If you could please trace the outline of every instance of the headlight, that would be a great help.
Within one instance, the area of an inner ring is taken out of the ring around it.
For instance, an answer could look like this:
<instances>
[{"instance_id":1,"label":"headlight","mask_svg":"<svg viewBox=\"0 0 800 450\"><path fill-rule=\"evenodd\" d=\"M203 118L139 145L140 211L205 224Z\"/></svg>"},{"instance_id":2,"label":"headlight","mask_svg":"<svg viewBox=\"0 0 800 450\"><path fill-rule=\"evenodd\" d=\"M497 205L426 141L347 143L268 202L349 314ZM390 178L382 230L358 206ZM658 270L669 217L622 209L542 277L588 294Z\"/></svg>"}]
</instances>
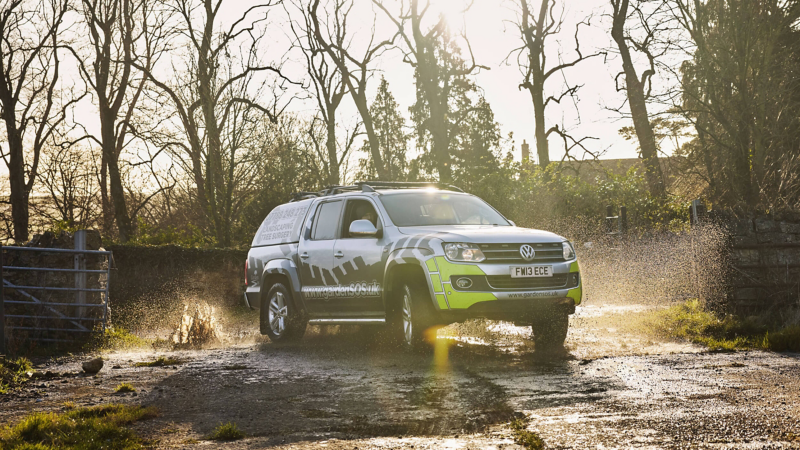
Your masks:
<instances>
[{"instance_id":1,"label":"headlight","mask_svg":"<svg viewBox=\"0 0 800 450\"><path fill-rule=\"evenodd\" d=\"M452 261L475 262L479 262L484 260L485 256L476 244L462 243L446 243L444 247L445 254L448 259Z\"/></svg>"},{"instance_id":2,"label":"headlight","mask_svg":"<svg viewBox=\"0 0 800 450\"><path fill-rule=\"evenodd\" d=\"M570 260L575 258L575 252L570 242L562 242L563 256L564 260Z\"/></svg>"}]
</instances>

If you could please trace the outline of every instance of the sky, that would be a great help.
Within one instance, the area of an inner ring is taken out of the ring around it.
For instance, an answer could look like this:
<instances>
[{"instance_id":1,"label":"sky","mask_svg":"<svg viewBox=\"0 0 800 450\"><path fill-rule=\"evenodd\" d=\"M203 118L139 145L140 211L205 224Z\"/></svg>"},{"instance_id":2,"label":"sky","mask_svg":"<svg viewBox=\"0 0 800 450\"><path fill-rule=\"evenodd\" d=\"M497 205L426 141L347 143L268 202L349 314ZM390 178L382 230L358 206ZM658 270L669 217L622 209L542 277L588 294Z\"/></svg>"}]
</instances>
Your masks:
<instances>
[{"instance_id":1,"label":"sky","mask_svg":"<svg viewBox=\"0 0 800 450\"><path fill-rule=\"evenodd\" d=\"M518 30L513 22L516 18L515 6L518 2L510 0L475 0L465 13L464 8L469 2L464 0L431 0L431 19L443 12L454 29L465 30L478 64L488 66L491 70L481 70L474 78L492 107L504 137L513 131L515 146L515 159L520 160L520 144L526 140L531 146L531 155L535 154L533 109L529 93L518 88L522 78L514 49L521 45ZM588 136L596 138L585 142L588 148L606 158L634 158L638 155L636 142L623 139L617 130L632 123L608 108L617 108L625 102L624 92L616 92L614 78L622 68L619 60L611 50L607 56L597 56L548 79L545 95L559 95L566 79L571 85L581 85L575 100L567 98L560 104L553 104L546 110L546 128L556 124L568 130L577 138ZM564 62L574 58L574 35L576 22L590 18L590 27L582 26L579 36L584 55L614 49L607 28L608 18L604 17L608 4L608 0L573 0L566 2L559 1L555 12L566 3L563 31L548 41L549 64L556 64L561 51ZM408 108L416 101L412 66L403 62L400 51L393 51L381 57L372 87L374 93L380 76L385 76L404 114L408 115ZM355 14L363 28L356 31L355 47L366 33L374 15L370 0L356 0ZM563 144L560 138L554 135L550 138L550 159L559 161L564 155ZM382 11L378 11L378 35L394 31L393 24L385 22ZM291 107L298 111L313 112L313 103L298 102ZM342 115L343 120L357 112L346 102ZM579 159L584 155L572 152ZM673 149L663 148L667 154Z\"/></svg>"}]
</instances>

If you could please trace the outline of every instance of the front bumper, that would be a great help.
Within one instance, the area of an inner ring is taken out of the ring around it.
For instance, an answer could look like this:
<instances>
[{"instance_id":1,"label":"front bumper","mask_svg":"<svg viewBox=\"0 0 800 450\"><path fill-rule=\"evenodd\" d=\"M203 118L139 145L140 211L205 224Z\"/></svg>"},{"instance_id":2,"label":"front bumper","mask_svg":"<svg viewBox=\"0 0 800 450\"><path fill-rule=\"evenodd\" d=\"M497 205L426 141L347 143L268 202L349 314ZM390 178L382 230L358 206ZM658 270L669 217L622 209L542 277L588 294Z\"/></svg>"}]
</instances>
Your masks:
<instances>
[{"instance_id":1,"label":"front bumper","mask_svg":"<svg viewBox=\"0 0 800 450\"><path fill-rule=\"evenodd\" d=\"M551 263L554 278L559 277L565 280L560 287L546 286L547 280L542 280L542 288L502 289L493 288L488 281L483 281L468 289L454 287L453 282L460 277L466 277L476 281L486 280L496 277L509 276L511 264L487 264L453 263L439 255L426 260L426 266L430 280L430 289L437 308L440 312L455 311L465 314L476 313L476 317L486 317L478 312L494 310L500 311L507 310L511 313L525 309L529 310L553 304L567 304L571 302L571 311L574 312L574 306L582 302L582 282L577 261ZM570 274L576 274L577 283L570 284ZM477 306L484 303L492 303L493 305Z\"/></svg>"}]
</instances>

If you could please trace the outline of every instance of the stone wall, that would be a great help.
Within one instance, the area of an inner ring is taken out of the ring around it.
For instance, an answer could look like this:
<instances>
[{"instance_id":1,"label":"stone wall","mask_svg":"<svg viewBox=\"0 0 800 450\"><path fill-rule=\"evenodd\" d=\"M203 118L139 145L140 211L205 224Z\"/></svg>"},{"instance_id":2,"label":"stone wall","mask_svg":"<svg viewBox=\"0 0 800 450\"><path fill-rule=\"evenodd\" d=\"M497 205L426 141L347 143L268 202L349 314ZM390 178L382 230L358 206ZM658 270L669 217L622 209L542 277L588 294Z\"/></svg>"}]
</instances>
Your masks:
<instances>
[{"instance_id":1,"label":"stone wall","mask_svg":"<svg viewBox=\"0 0 800 450\"><path fill-rule=\"evenodd\" d=\"M729 304L740 313L761 313L773 310L779 312L787 308L796 308L800 306L800 215L748 217L730 220L731 248L729 284Z\"/></svg>"},{"instance_id":2,"label":"stone wall","mask_svg":"<svg viewBox=\"0 0 800 450\"><path fill-rule=\"evenodd\" d=\"M215 298L215 303L231 306L242 303L242 288L244 284L244 266L247 252L242 250L220 249L198 249L173 246L156 246L111 245L106 248L114 253L111 274L110 295L112 308L138 301L161 303L169 301L176 296L195 295Z\"/></svg>"}]
</instances>

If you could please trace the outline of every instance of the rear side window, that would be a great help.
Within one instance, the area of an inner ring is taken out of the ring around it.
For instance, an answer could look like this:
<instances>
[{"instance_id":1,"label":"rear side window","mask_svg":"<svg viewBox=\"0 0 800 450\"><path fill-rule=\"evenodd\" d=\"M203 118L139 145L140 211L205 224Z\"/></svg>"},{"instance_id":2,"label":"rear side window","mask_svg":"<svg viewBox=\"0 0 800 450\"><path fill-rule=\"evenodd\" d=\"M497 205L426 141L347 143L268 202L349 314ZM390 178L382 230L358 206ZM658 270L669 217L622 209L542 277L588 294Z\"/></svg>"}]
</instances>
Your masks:
<instances>
[{"instance_id":1,"label":"rear side window","mask_svg":"<svg viewBox=\"0 0 800 450\"><path fill-rule=\"evenodd\" d=\"M312 240L328 240L335 239L341 211L343 203L342 201L335 201L321 204L315 219L312 231Z\"/></svg>"},{"instance_id":2,"label":"rear side window","mask_svg":"<svg viewBox=\"0 0 800 450\"><path fill-rule=\"evenodd\" d=\"M255 235L251 246L277 245L298 241L301 227L303 225L305 216L314 200L304 200L304 201L288 203L274 208L264 220Z\"/></svg>"}]
</instances>

